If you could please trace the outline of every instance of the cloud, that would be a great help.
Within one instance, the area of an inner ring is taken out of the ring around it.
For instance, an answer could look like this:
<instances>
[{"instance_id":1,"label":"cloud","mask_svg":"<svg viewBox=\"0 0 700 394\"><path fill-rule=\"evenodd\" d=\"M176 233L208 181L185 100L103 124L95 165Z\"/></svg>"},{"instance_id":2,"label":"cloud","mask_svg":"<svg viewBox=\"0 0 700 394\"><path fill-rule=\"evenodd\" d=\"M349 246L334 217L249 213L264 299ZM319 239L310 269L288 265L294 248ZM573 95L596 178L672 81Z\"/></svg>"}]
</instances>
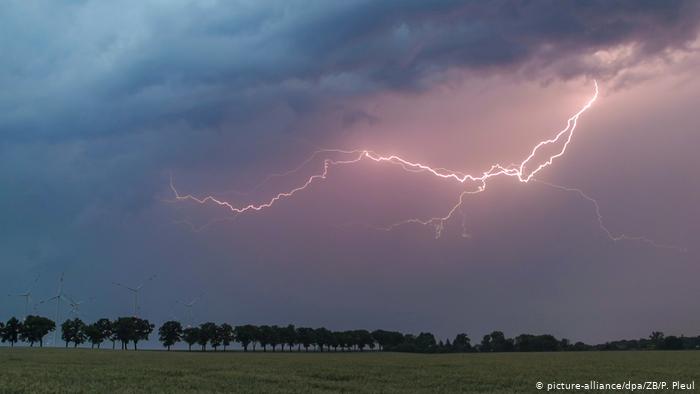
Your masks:
<instances>
[{"instance_id":1,"label":"cloud","mask_svg":"<svg viewBox=\"0 0 700 394\"><path fill-rule=\"evenodd\" d=\"M79 3L47 3L40 5L17 2L5 7L0 47L3 53L0 101L0 125L15 138L49 137L64 138L128 131L179 120L202 126L217 125L225 117L246 123L278 101L301 114L313 111L327 99L367 94L386 89L415 89L428 86L443 72L458 69L486 72L522 71L534 78L571 78L583 75L609 78L643 59L685 46L697 33L700 5L690 1L644 2L493 2L355 1L333 4L326 2L225 2L207 1L104 3L87 1Z\"/></svg>"}]
</instances>

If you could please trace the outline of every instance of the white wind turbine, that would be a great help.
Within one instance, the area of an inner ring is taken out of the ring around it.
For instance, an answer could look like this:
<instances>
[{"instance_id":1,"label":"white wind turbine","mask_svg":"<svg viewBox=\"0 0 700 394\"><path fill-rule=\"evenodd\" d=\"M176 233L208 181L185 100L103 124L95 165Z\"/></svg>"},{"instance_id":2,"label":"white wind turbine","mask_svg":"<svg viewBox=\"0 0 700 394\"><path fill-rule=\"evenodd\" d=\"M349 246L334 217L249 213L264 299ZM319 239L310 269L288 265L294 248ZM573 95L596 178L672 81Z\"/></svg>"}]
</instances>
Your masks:
<instances>
[{"instance_id":1,"label":"white wind turbine","mask_svg":"<svg viewBox=\"0 0 700 394\"><path fill-rule=\"evenodd\" d=\"M94 300L94 298L91 298L87 300L76 300L66 294L65 298L68 303L70 307L70 311L69 313L79 318L81 317L80 310L80 306L86 302L88 302Z\"/></svg>"},{"instance_id":2,"label":"white wind turbine","mask_svg":"<svg viewBox=\"0 0 700 394\"><path fill-rule=\"evenodd\" d=\"M192 314L193 306L200 300L204 293L203 293L198 296L197 296L190 301L189 302L185 302L175 301L179 304L186 308L186 316L188 320L188 322L187 327L191 327L192 323Z\"/></svg>"},{"instance_id":3,"label":"white wind turbine","mask_svg":"<svg viewBox=\"0 0 700 394\"><path fill-rule=\"evenodd\" d=\"M138 302L138 295L140 291L144 286L148 282L152 281L157 275L153 275L146 280L146 281L135 287L130 287L120 283L112 282L113 284L126 289L132 292L134 296L134 308L133 317L137 317L139 309Z\"/></svg>"},{"instance_id":4,"label":"white wind turbine","mask_svg":"<svg viewBox=\"0 0 700 394\"><path fill-rule=\"evenodd\" d=\"M32 292L34 288L40 277L40 275L37 275L37 276L30 286L26 291L22 293L12 294L8 294L8 296L11 296L24 297L25 299L24 316L28 316L28 311L31 300ZM35 306L34 309L36 309Z\"/></svg>"},{"instance_id":5,"label":"white wind turbine","mask_svg":"<svg viewBox=\"0 0 700 394\"><path fill-rule=\"evenodd\" d=\"M60 274L58 290L55 296L49 298L40 302L41 304L55 300L56 302L56 325L60 325L60 305L61 299L68 301L67 297L63 294L63 287L64 273ZM59 330L58 329L54 331L54 345L58 344L57 339L57 334Z\"/></svg>"}]
</instances>

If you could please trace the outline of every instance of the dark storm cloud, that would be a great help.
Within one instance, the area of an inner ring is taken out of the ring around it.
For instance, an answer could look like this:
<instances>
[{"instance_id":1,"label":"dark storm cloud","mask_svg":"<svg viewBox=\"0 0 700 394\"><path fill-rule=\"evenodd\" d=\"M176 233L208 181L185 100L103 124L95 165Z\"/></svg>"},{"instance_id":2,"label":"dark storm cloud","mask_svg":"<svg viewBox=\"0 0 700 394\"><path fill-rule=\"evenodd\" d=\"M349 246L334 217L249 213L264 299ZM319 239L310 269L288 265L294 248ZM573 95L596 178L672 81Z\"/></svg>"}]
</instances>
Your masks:
<instances>
[{"instance_id":1,"label":"dark storm cloud","mask_svg":"<svg viewBox=\"0 0 700 394\"><path fill-rule=\"evenodd\" d=\"M188 2L165 7L141 2L113 5L94 3L14 3L5 6L0 44L3 54L0 126L16 140L38 135L56 138L127 131L182 120L199 127L220 124L224 116L243 123L256 120L258 114L277 102L300 114L312 112L326 99L365 94L384 89L413 89L429 85L432 78L449 69L504 70L532 69L546 70L546 76L611 75L642 57L681 47L695 36L700 18L698 2L667 1L663 2L522 2L392 1L356 2L252 3L225 2L220 4ZM590 63L592 52L625 44L635 44L634 53L622 63L604 64Z\"/></svg>"}]
</instances>

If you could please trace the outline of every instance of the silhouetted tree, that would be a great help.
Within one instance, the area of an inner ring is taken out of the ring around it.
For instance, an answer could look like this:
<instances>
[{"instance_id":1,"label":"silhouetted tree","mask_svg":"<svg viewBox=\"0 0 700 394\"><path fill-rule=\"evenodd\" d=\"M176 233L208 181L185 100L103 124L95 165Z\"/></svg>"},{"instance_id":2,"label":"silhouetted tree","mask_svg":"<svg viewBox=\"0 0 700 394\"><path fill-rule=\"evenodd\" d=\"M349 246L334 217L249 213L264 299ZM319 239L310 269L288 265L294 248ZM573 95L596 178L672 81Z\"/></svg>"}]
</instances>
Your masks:
<instances>
[{"instance_id":1,"label":"silhouetted tree","mask_svg":"<svg viewBox=\"0 0 700 394\"><path fill-rule=\"evenodd\" d=\"M28 342L32 347L34 343L39 342L41 348L43 345L43 338L50 332L54 331L56 327L55 322L45 317L30 315L25 318L25 319L21 326L20 337L21 341Z\"/></svg>"},{"instance_id":2,"label":"silhouetted tree","mask_svg":"<svg viewBox=\"0 0 700 394\"><path fill-rule=\"evenodd\" d=\"M206 346L208 342L215 338L217 330L216 324L212 322L207 322L200 325L199 338L197 342L201 347L202 351L206 351Z\"/></svg>"},{"instance_id":3,"label":"silhouetted tree","mask_svg":"<svg viewBox=\"0 0 700 394\"><path fill-rule=\"evenodd\" d=\"M297 337L296 330L294 325L291 324L286 327L282 329L281 334L283 343L288 345L290 353L292 351L293 347L297 342Z\"/></svg>"},{"instance_id":4,"label":"silhouetted tree","mask_svg":"<svg viewBox=\"0 0 700 394\"><path fill-rule=\"evenodd\" d=\"M505 352L512 351L514 347L514 343L513 339L506 339L502 331L493 331L491 334L485 335L483 339L479 350L483 352Z\"/></svg>"},{"instance_id":5,"label":"silhouetted tree","mask_svg":"<svg viewBox=\"0 0 700 394\"><path fill-rule=\"evenodd\" d=\"M102 334L99 328L94 324L90 324L85 327L85 334L87 338L91 345L91 349L95 347L95 345L99 345L103 340Z\"/></svg>"},{"instance_id":6,"label":"silhouetted tree","mask_svg":"<svg viewBox=\"0 0 700 394\"><path fill-rule=\"evenodd\" d=\"M415 342L416 350L420 352L430 352L434 351L436 346L436 342L435 338L433 334L428 332L422 332L416 337Z\"/></svg>"},{"instance_id":7,"label":"silhouetted tree","mask_svg":"<svg viewBox=\"0 0 700 394\"><path fill-rule=\"evenodd\" d=\"M682 350L683 348L683 339L675 336L668 336L663 339L662 346L661 348L665 350Z\"/></svg>"},{"instance_id":8,"label":"silhouetted tree","mask_svg":"<svg viewBox=\"0 0 700 394\"><path fill-rule=\"evenodd\" d=\"M330 347L333 337L333 335L331 331L323 327L314 330L314 341L318 348L321 353L324 349L324 347Z\"/></svg>"},{"instance_id":9,"label":"silhouetted tree","mask_svg":"<svg viewBox=\"0 0 700 394\"><path fill-rule=\"evenodd\" d=\"M268 339L269 344L273 347L272 348L273 352L276 351L276 347L281 344L283 344L281 328L276 325L272 325L271 328Z\"/></svg>"},{"instance_id":10,"label":"silhouetted tree","mask_svg":"<svg viewBox=\"0 0 700 394\"><path fill-rule=\"evenodd\" d=\"M365 330L354 330L353 335L354 343L360 351L363 351L365 347L366 347L373 343L374 341L369 331ZM434 337L433 340L434 343Z\"/></svg>"},{"instance_id":11,"label":"silhouetted tree","mask_svg":"<svg viewBox=\"0 0 700 394\"><path fill-rule=\"evenodd\" d=\"M565 338L562 338L559 342L559 350L570 350L572 346L569 339Z\"/></svg>"},{"instance_id":12,"label":"silhouetted tree","mask_svg":"<svg viewBox=\"0 0 700 394\"><path fill-rule=\"evenodd\" d=\"M466 352L471 351L471 346L470 339L466 333L462 333L457 335L452 343L452 348L457 352Z\"/></svg>"},{"instance_id":13,"label":"silhouetted tree","mask_svg":"<svg viewBox=\"0 0 700 394\"><path fill-rule=\"evenodd\" d=\"M119 317L113 324L113 335L116 340L120 341L122 350L126 350L128 343L134 335L133 330L133 317Z\"/></svg>"},{"instance_id":14,"label":"silhouetted tree","mask_svg":"<svg viewBox=\"0 0 700 394\"><path fill-rule=\"evenodd\" d=\"M299 342L305 349L308 353L308 349L315 341L315 333L314 329L305 327L297 328L297 337Z\"/></svg>"},{"instance_id":15,"label":"silhouetted tree","mask_svg":"<svg viewBox=\"0 0 700 394\"><path fill-rule=\"evenodd\" d=\"M446 338L445 342L439 351L440 352L445 353L449 353L454 351L453 345L448 338L447 340Z\"/></svg>"},{"instance_id":16,"label":"silhouetted tree","mask_svg":"<svg viewBox=\"0 0 700 394\"><path fill-rule=\"evenodd\" d=\"M333 348L336 353L337 349L340 344L338 338L338 336L336 332L330 332L330 336L329 336L327 345L329 348L329 352L331 347L332 348Z\"/></svg>"},{"instance_id":17,"label":"silhouetted tree","mask_svg":"<svg viewBox=\"0 0 700 394\"><path fill-rule=\"evenodd\" d=\"M348 351L352 351L354 344L355 346L355 339L353 331L344 331L340 332L339 336L338 336L340 344L341 347Z\"/></svg>"},{"instance_id":18,"label":"silhouetted tree","mask_svg":"<svg viewBox=\"0 0 700 394\"><path fill-rule=\"evenodd\" d=\"M192 345L193 345L199 341L200 335L200 329L197 327L188 327L183 330L183 339L188 345L188 350L191 351Z\"/></svg>"},{"instance_id":19,"label":"silhouetted tree","mask_svg":"<svg viewBox=\"0 0 700 394\"><path fill-rule=\"evenodd\" d=\"M345 351L345 346L346 342L345 337L345 333L341 331L334 331L333 333L334 339L335 344L336 342L336 350L337 352L337 347L341 347L341 351Z\"/></svg>"},{"instance_id":20,"label":"silhouetted tree","mask_svg":"<svg viewBox=\"0 0 700 394\"><path fill-rule=\"evenodd\" d=\"M154 327L148 320L132 316L130 317L121 317L116 320L112 326L113 334L122 344L122 349L126 349L129 342L133 342L134 350L138 350L138 341L147 340Z\"/></svg>"},{"instance_id":21,"label":"silhouetted tree","mask_svg":"<svg viewBox=\"0 0 700 394\"><path fill-rule=\"evenodd\" d=\"M538 352L555 351L560 348L560 343L556 338L549 334L539 335L522 334L515 338L514 346L516 351L526 352L530 352L534 351Z\"/></svg>"},{"instance_id":22,"label":"silhouetted tree","mask_svg":"<svg viewBox=\"0 0 700 394\"><path fill-rule=\"evenodd\" d=\"M226 323L224 323L218 327L218 334L221 339L223 346L223 350L226 351L227 347L235 340L234 331L233 327Z\"/></svg>"},{"instance_id":23,"label":"silhouetted tree","mask_svg":"<svg viewBox=\"0 0 700 394\"><path fill-rule=\"evenodd\" d=\"M62 338L65 342L67 348L69 343L73 343L75 347L85 342L86 336L85 331L86 325L82 320L78 318L71 319L73 320L68 319L61 325L62 331Z\"/></svg>"},{"instance_id":24,"label":"silhouetted tree","mask_svg":"<svg viewBox=\"0 0 700 394\"><path fill-rule=\"evenodd\" d=\"M393 351L406 352L416 352L418 351L415 344L416 337L411 334L405 334L400 344L391 350Z\"/></svg>"},{"instance_id":25,"label":"silhouetted tree","mask_svg":"<svg viewBox=\"0 0 700 394\"><path fill-rule=\"evenodd\" d=\"M117 324L117 320L109 322L111 323L111 334L108 339L112 342L112 349L115 350L115 343L120 340L117 333L116 328Z\"/></svg>"},{"instance_id":26,"label":"silhouetted tree","mask_svg":"<svg viewBox=\"0 0 700 394\"><path fill-rule=\"evenodd\" d=\"M134 317L132 321L133 321L133 335L131 339L134 345L134 350L137 350L137 345L139 341L144 340L144 341L148 340L149 336L154 330L155 326L145 319Z\"/></svg>"},{"instance_id":27,"label":"silhouetted tree","mask_svg":"<svg viewBox=\"0 0 700 394\"><path fill-rule=\"evenodd\" d=\"M400 332L380 330L376 330L372 332L373 339L379 344L380 350L391 350L397 348L404 340L404 335Z\"/></svg>"},{"instance_id":28,"label":"silhouetted tree","mask_svg":"<svg viewBox=\"0 0 700 394\"><path fill-rule=\"evenodd\" d=\"M253 351L256 351L256 347L259 342L260 336L261 335L259 326L254 325L249 325L252 341Z\"/></svg>"},{"instance_id":29,"label":"silhouetted tree","mask_svg":"<svg viewBox=\"0 0 700 394\"><path fill-rule=\"evenodd\" d=\"M13 317L6 322L2 331L2 342L9 342L12 348L17 341L18 341L21 330L22 324L17 318Z\"/></svg>"},{"instance_id":30,"label":"silhouetted tree","mask_svg":"<svg viewBox=\"0 0 700 394\"><path fill-rule=\"evenodd\" d=\"M653 348L658 349L662 348L664 339L664 333L662 332L657 331L653 331L649 337L650 340Z\"/></svg>"},{"instance_id":31,"label":"silhouetted tree","mask_svg":"<svg viewBox=\"0 0 700 394\"><path fill-rule=\"evenodd\" d=\"M163 345L169 351L172 345L174 345L182 339L183 331L181 323L177 321L166 321L159 329L159 340Z\"/></svg>"},{"instance_id":32,"label":"silhouetted tree","mask_svg":"<svg viewBox=\"0 0 700 394\"><path fill-rule=\"evenodd\" d=\"M215 328L213 332L210 340L210 344L214 351L217 351L218 347L220 346L222 342L221 331L220 327L217 325L215 325Z\"/></svg>"},{"instance_id":33,"label":"silhouetted tree","mask_svg":"<svg viewBox=\"0 0 700 394\"><path fill-rule=\"evenodd\" d=\"M479 345L479 351L482 352L491 352L493 351L491 345L491 337L489 334L485 334L487 335L484 335L480 344Z\"/></svg>"},{"instance_id":34,"label":"silhouetted tree","mask_svg":"<svg viewBox=\"0 0 700 394\"><path fill-rule=\"evenodd\" d=\"M683 341L683 348L686 349L700 350L700 336L692 337L688 337L680 336Z\"/></svg>"},{"instance_id":35,"label":"silhouetted tree","mask_svg":"<svg viewBox=\"0 0 700 394\"><path fill-rule=\"evenodd\" d=\"M101 341L97 343L98 350L100 348L101 344L104 340L112 340L113 350L114 348L116 338L113 338L113 325L110 320L105 318L101 318L93 324L97 329L100 333Z\"/></svg>"},{"instance_id":36,"label":"silhouetted tree","mask_svg":"<svg viewBox=\"0 0 700 394\"><path fill-rule=\"evenodd\" d=\"M237 341L243 346L244 352L247 352L249 346L255 339L256 331L254 326L250 325L244 325L242 326L236 326L234 329L234 335Z\"/></svg>"},{"instance_id":37,"label":"silhouetted tree","mask_svg":"<svg viewBox=\"0 0 700 394\"><path fill-rule=\"evenodd\" d=\"M256 335L256 340L260 345L263 349L263 352L266 352L266 348L269 343L270 345L270 340L272 335L272 331L271 327L266 325L262 325L256 332L257 336Z\"/></svg>"}]
</instances>

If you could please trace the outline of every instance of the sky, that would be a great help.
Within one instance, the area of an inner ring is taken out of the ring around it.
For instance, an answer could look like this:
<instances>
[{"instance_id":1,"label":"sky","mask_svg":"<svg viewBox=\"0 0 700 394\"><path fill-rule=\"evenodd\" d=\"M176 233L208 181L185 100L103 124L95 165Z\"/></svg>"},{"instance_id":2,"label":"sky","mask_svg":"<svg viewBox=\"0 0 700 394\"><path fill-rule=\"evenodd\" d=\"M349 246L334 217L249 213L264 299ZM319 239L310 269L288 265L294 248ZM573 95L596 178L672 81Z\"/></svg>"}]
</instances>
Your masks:
<instances>
[{"instance_id":1,"label":"sky","mask_svg":"<svg viewBox=\"0 0 700 394\"><path fill-rule=\"evenodd\" d=\"M189 320L181 303L199 297L191 322L220 322L401 330L407 332L431 331L442 339L466 331L474 340L497 328L509 336L544 333L589 342L645 337L654 329L671 334L699 335L700 219L699 199L700 93L700 3L691 1L545 1L531 2L409 1L177 1L6 1L0 7L0 271L0 319L24 314L23 299L9 295L31 289L36 312L54 318L56 308L40 301L56 294L59 276L64 272L64 292L83 303L79 311L85 320L132 314L132 294L111 282L135 286L156 275L140 292L140 314L158 324L169 319ZM323 159L341 157L327 152L308 159L318 148L363 149L478 175L496 163L521 162L538 142L552 138L594 94L596 81L601 94L580 120L565 153L536 175L539 182L523 183L512 177L493 177L484 192L466 197L456 215L446 222L438 238L434 227L410 223L385 231L380 228L411 218L445 216L466 186L387 163L362 162L330 168L328 177L264 210L234 214L224 207L175 199L170 180L181 195L212 196L238 206L260 203L298 186L323 169ZM614 238L623 234L652 241L612 240L600 225L593 201L546 184L577 188L597 202L603 225Z\"/></svg>"}]
</instances>

